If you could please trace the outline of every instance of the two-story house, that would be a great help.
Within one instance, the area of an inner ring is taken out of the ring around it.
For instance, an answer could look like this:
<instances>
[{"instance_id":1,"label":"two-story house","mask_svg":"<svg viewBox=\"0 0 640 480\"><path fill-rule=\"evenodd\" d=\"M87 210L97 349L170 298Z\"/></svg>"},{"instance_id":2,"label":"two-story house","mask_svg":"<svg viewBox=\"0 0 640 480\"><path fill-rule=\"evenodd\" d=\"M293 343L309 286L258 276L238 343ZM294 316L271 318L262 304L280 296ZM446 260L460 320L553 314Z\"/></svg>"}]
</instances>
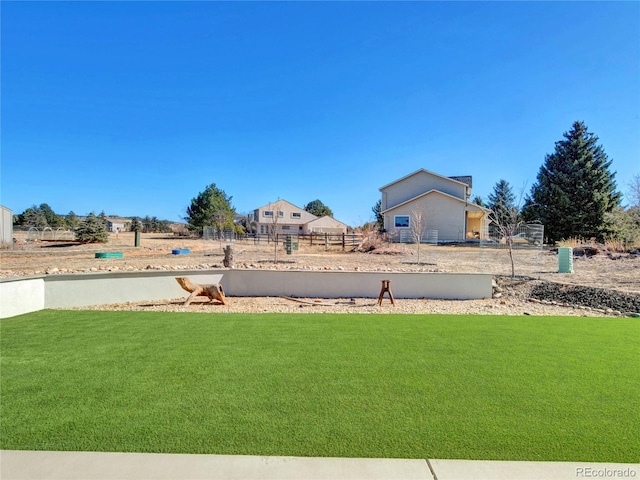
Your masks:
<instances>
[{"instance_id":1,"label":"two-story house","mask_svg":"<svg viewBox=\"0 0 640 480\"><path fill-rule=\"evenodd\" d=\"M477 238L485 232L490 210L470 202L472 183L471 176L447 177L421 169L380 188L381 194L381 212L384 217L384 229L395 236L398 241L409 240L412 236L412 222L416 222L419 217L415 213L421 213L423 242L427 231L434 232L438 242L454 242Z\"/></svg>"},{"instance_id":2,"label":"two-story house","mask_svg":"<svg viewBox=\"0 0 640 480\"><path fill-rule=\"evenodd\" d=\"M290 234L329 233L339 234L346 233L348 226L329 216L318 217L291 203L285 200L277 200L254 210L251 220L255 224L257 233L262 234Z\"/></svg>"}]
</instances>

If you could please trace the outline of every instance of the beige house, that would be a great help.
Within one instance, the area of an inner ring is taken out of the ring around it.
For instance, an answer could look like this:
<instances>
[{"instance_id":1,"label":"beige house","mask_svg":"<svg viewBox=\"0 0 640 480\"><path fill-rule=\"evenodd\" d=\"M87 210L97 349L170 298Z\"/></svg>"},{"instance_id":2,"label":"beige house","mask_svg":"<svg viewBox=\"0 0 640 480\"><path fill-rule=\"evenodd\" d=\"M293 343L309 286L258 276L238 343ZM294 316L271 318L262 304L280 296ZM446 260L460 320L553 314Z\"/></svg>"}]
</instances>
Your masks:
<instances>
[{"instance_id":1,"label":"beige house","mask_svg":"<svg viewBox=\"0 0 640 480\"><path fill-rule=\"evenodd\" d=\"M447 177L421 169L380 188L381 194L381 212L384 217L384 229L399 241L410 241L417 229L417 222L421 221L421 237L423 242L428 237L436 239L440 242L457 242L480 237L481 232L486 232L489 210L470 202L472 183L471 176L457 177Z\"/></svg>"},{"instance_id":2,"label":"beige house","mask_svg":"<svg viewBox=\"0 0 640 480\"><path fill-rule=\"evenodd\" d=\"M110 232L119 232L128 231L131 224L131 220L126 218L114 217L107 217L107 227Z\"/></svg>"},{"instance_id":3,"label":"beige house","mask_svg":"<svg viewBox=\"0 0 640 480\"><path fill-rule=\"evenodd\" d=\"M347 232L348 226L332 217L326 216L318 217L305 225L303 229L306 233L315 233L322 234L326 233L333 234L342 234Z\"/></svg>"},{"instance_id":4,"label":"beige house","mask_svg":"<svg viewBox=\"0 0 640 480\"><path fill-rule=\"evenodd\" d=\"M339 234L346 233L348 226L328 216L318 217L291 203L285 200L278 200L254 210L252 220L256 227L257 234L291 234L328 233Z\"/></svg>"}]
</instances>

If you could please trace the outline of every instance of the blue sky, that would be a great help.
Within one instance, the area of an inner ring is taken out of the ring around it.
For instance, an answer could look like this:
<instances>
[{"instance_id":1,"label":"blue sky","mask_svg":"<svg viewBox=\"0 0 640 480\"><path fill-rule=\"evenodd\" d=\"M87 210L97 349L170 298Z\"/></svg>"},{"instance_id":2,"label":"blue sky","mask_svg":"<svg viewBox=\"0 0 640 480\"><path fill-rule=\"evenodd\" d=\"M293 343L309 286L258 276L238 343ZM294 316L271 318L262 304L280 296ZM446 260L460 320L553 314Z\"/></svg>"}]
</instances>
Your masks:
<instances>
[{"instance_id":1,"label":"blue sky","mask_svg":"<svg viewBox=\"0 0 640 480\"><path fill-rule=\"evenodd\" d=\"M232 204L241 214L280 198L301 206L318 198L333 210L336 218L354 226L370 220L380 187L422 167L445 176L472 175L474 194L486 198L500 178L508 181L516 193L529 191L546 156L575 120L584 121L599 138L613 164L619 190L627 194L630 177L640 173L640 3L632 2L93 2L1 2L1 203L18 214L33 204L48 203L58 214L100 212L125 216L148 215L176 221L183 217L191 199L212 182L233 197Z\"/></svg>"}]
</instances>

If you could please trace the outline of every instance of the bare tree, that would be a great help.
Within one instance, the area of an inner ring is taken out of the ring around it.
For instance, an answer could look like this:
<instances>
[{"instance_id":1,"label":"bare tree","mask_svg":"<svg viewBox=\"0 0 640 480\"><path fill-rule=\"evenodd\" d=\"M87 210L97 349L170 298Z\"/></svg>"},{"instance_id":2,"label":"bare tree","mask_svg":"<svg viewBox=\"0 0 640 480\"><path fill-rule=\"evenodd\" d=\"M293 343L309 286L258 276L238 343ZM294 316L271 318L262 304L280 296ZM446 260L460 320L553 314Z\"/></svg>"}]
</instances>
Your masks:
<instances>
[{"instance_id":1,"label":"bare tree","mask_svg":"<svg viewBox=\"0 0 640 480\"><path fill-rule=\"evenodd\" d=\"M268 227L268 231L269 237L273 240L274 244L274 263L277 263L278 259L277 257L278 247L278 222L280 217L281 211L281 206L277 203L270 203L267 208L271 215L271 221Z\"/></svg>"},{"instance_id":2,"label":"bare tree","mask_svg":"<svg viewBox=\"0 0 640 480\"><path fill-rule=\"evenodd\" d=\"M515 270L513 252L513 247L514 237L517 233L520 226L524 223L520 219L520 208L517 206L511 206L507 209L502 209L500 216L493 211L488 216L490 223L493 223L501 238L503 238L505 241L509 256L511 265L511 274L512 278L515 277Z\"/></svg>"},{"instance_id":3,"label":"bare tree","mask_svg":"<svg viewBox=\"0 0 640 480\"><path fill-rule=\"evenodd\" d=\"M420 248L426 225L426 216L421 208L417 207L411 211L410 222L410 228L412 240L417 244L417 263L420 264Z\"/></svg>"},{"instance_id":4,"label":"bare tree","mask_svg":"<svg viewBox=\"0 0 640 480\"><path fill-rule=\"evenodd\" d=\"M215 213L214 218L214 226L217 231L220 245L220 249L223 250L224 228L227 223L229 217L227 213L228 212L220 211Z\"/></svg>"}]
</instances>

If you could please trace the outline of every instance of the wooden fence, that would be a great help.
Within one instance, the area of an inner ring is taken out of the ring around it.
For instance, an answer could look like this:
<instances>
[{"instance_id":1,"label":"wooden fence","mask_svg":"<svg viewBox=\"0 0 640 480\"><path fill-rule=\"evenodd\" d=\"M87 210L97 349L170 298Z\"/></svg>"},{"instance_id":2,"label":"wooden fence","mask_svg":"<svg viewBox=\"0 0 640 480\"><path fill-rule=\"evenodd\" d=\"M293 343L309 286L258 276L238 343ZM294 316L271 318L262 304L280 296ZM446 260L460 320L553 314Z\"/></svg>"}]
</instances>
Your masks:
<instances>
[{"instance_id":1,"label":"wooden fence","mask_svg":"<svg viewBox=\"0 0 640 480\"><path fill-rule=\"evenodd\" d=\"M275 242L284 243L289 236L292 240L300 245L317 246L322 246L326 249L332 246L339 246L344 250L348 247L358 245L362 239L362 234L341 234L323 233L301 234L291 234L291 235L279 233L275 235L275 239L272 235L264 234L255 234L235 235L233 239L240 240L252 241L256 244L265 243L269 244Z\"/></svg>"}]
</instances>

